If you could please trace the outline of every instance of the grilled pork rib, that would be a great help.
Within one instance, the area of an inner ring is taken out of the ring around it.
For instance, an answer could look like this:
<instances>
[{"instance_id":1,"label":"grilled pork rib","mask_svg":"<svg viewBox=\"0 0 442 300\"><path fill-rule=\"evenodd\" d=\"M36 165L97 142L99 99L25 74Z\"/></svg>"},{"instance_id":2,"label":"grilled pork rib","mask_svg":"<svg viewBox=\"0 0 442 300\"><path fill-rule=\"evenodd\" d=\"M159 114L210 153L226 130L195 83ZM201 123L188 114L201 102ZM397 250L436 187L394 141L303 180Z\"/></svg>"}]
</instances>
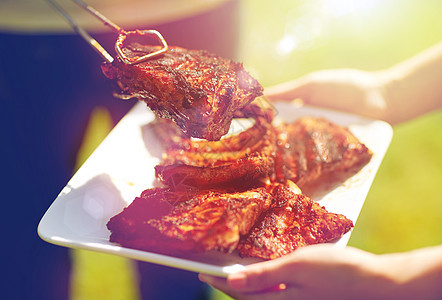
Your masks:
<instances>
[{"instance_id":1,"label":"grilled pork rib","mask_svg":"<svg viewBox=\"0 0 442 300\"><path fill-rule=\"evenodd\" d=\"M302 188L305 185L331 174L335 175L348 171L353 173L358 170L370 160L372 156L372 152L351 133L346 127L340 126L330 121L323 118L304 117L299 119L292 123L282 125L278 128L277 149L275 161L276 165L275 171L276 181L283 182L290 180L294 182Z\"/></svg>"},{"instance_id":2,"label":"grilled pork rib","mask_svg":"<svg viewBox=\"0 0 442 300\"><path fill-rule=\"evenodd\" d=\"M169 254L179 254L189 252L200 252L212 250L217 250L225 252L230 252L234 250L239 242L241 236L246 234L253 226L260 215L270 206L271 198L265 188L261 187L243 191L231 192L220 190L193 191L185 190L178 191L167 188L159 188L146 190L119 214L110 219L107 226L111 232L110 241L127 247Z\"/></svg>"},{"instance_id":3,"label":"grilled pork rib","mask_svg":"<svg viewBox=\"0 0 442 300\"><path fill-rule=\"evenodd\" d=\"M328 212L324 207L322 207L316 202L304 195L296 193L287 185L275 184L271 192L273 199L270 209L265 212L250 233L242 239L238 247L240 255L244 257L256 257L264 259L274 259L290 253L300 247L313 244L330 242L341 237L353 227L353 222L342 215Z\"/></svg>"},{"instance_id":4,"label":"grilled pork rib","mask_svg":"<svg viewBox=\"0 0 442 300\"><path fill-rule=\"evenodd\" d=\"M274 115L274 109L254 101L243 110L235 112L235 116L246 118L254 118L255 123L249 128L237 134L225 137L220 141L195 141L177 129L175 124L163 119L155 121L151 126L165 149L162 163L155 167L156 176L163 183L168 186L180 183L202 188L235 183L253 181L272 176L275 166L273 157L276 139L276 134L271 123Z\"/></svg>"},{"instance_id":5,"label":"grilled pork rib","mask_svg":"<svg viewBox=\"0 0 442 300\"><path fill-rule=\"evenodd\" d=\"M244 70L243 65L220 57L207 51L189 50L178 47L171 47L163 56L135 65L128 65L124 63L117 57L113 63L103 63L102 69L105 76L116 81L123 93L143 101L160 117L171 119L189 136L210 140L218 140L228 132L230 124L235 112L242 109L262 93L263 89L261 85ZM123 50L128 57L140 56L158 50L158 46L148 46L133 42L126 45Z\"/></svg>"},{"instance_id":6,"label":"grilled pork rib","mask_svg":"<svg viewBox=\"0 0 442 300\"><path fill-rule=\"evenodd\" d=\"M200 187L242 181L256 180L267 178L277 182L284 182L289 179L302 187L330 174L346 176L352 175L370 160L373 153L347 129L322 118L304 117L289 124L285 123L275 127L267 120L257 118L256 123L251 128L238 134L219 141L208 142L194 141L173 129L173 124L157 124L155 129L166 149L163 162L155 167L156 175L164 184L169 185L178 182Z\"/></svg>"},{"instance_id":7,"label":"grilled pork rib","mask_svg":"<svg viewBox=\"0 0 442 300\"><path fill-rule=\"evenodd\" d=\"M255 181L259 179L272 176L275 166L273 154L276 138L273 128L266 123L261 125L257 119L257 123L248 130L234 136L226 138L221 141L211 142L183 142L182 145L187 145L187 149L177 148L169 148L163 158L163 162L155 167L155 172L160 181L169 186L175 182L179 182L198 187L205 187L230 184L234 182Z\"/></svg>"},{"instance_id":8,"label":"grilled pork rib","mask_svg":"<svg viewBox=\"0 0 442 300\"><path fill-rule=\"evenodd\" d=\"M181 190L173 190L169 188L157 188L146 190L119 214L110 219L107 226L111 232L110 241L126 247L151 251L167 254L182 255L193 252L203 252L213 250L229 252L239 249L240 255L269 259L275 258L293 252L296 248L307 245L332 241L339 238L353 227L353 222L341 215L328 212L321 206L304 195L294 193L290 186L276 183L263 187L254 187L243 190L201 190L197 191Z\"/></svg>"}]
</instances>

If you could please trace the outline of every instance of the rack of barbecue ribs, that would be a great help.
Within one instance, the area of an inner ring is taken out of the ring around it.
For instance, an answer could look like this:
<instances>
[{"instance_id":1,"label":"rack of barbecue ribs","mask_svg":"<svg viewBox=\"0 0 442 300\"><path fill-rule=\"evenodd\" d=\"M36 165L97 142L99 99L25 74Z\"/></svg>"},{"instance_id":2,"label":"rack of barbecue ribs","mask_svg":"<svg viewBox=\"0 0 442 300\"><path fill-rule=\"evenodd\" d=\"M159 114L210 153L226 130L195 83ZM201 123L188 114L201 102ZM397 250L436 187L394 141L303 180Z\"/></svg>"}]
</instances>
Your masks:
<instances>
[{"instance_id":1,"label":"rack of barbecue ribs","mask_svg":"<svg viewBox=\"0 0 442 300\"><path fill-rule=\"evenodd\" d=\"M159 117L170 119L175 122L184 133L193 137L209 140L218 140L228 132L233 117L236 112L241 110L257 97L262 95L263 88L244 68L242 64L218 56L209 52L200 50L189 50L178 47L170 47L163 55L138 64L130 65L126 64L117 56L112 63L107 62L102 65L102 70L106 77L116 81L123 97L133 97L145 102L150 109ZM138 57L158 50L158 46L150 46L130 41L122 50L126 57Z\"/></svg>"},{"instance_id":2,"label":"rack of barbecue ribs","mask_svg":"<svg viewBox=\"0 0 442 300\"><path fill-rule=\"evenodd\" d=\"M159 136L168 136L161 140L165 148L163 160L155 169L157 178L166 185L180 183L200 187L205 187L216 184L232 184L232 182L247 181L265 177L277 182L293 181L301 188L331 174L335 175L339 173L349 176L357 171L371 159L372 152L362 143L346 128L333 123L323 118L309 117L303 117L291 123L283 123L275 127L267 119L256 118L254 125L248 129L236 135L225 138L221 141L203 142L196 142L174 130L174 124L168 122L156 123L153 128Z\"/></svg>"},{"instance_id":3,"label":"rack of barbecue ribs","mask_svg":"<svg viewBox=\"0 0 442 300\"><path fill-rule=\"evenodd\" d=\"M198 190L194 191L175 190L168 188L154 188L145 191L120 213L109 220L107 227L111 232L110 241L131 248L146 250L171 255L184 256L188 253L202 252L214 250L230 253L238 249L241 256L250 256L265 259L272 259L289 253L302 246L335 240L339 238L353 227L353 222L342 215L331 213L312 200L293 189L294 184L283 184L275 183L273 184L237 190L221 189Z\"/></svg>"},{"instance_id":4,"label":"rack of barbecue ribs","mask_svg":"<svg viewBox=\"0 0 442 300\"><path fill-rule=\"evenodd\" d=\"M92 7L80 0L74 1L83 9L91 14L116 33L118 37L114 48L117 54L114 58L93 38L73 20L63 8L53 1L49 1L52 5L68 22L76 33L80 35L105 61L102 65L102 70L106 77L115 81L120 90L119 97L123 99L136 98L145 102L158 117L172 119L187 135L208 140L218 140L228 132L234 114L246 106L258 96L262 95L263 89L259 83L245 71L243 65L202 50L190 50L179 47L170 47L160 32L153 30L142 30L126 31ZM161 45L146 45L146 37L155 38Z\"/></svg>"},{"instance_id":5,"label":"rack of barbecue ribs","mask_svg":"<svg viewBox=\"0 0 442 300\"><path fill-rule=\"evenodd\" d=\"M263 211L270 207L270 196L262 186L248 190L232 192L217 189L192 191L187 190L176 190L168 188L157 188L146 190L127 207L124 211L110 219L107 226L111 232L110 241L115 242L128 247L170 254L178 254L193 251L201 252L212 250L218 250L226 252L230 252L234 250L239 242L240 236L245 235L253 226Z\"/></svg>"},{"instance_id":6,"label":"rack of barbecue ribs","mask_svg":"<svg viewBox=\"0 0 442 300\"><path fill-rule=\"evenodd\" d=\"M247 235L243 236L237 248L241 257L256 257L268 260L280 257L287 254L291 253L299 247L321 243L331 242L341 237L353 227L353 222L342 215L329 212L323 207L303 194L290 184L275 184L270 187L272 198L272 203L269 209L263 212L259 220Z\"/></svg>"},{"instance_id":7,"label":"rack of barbecue ribs","mask_svg":"<svg viewBox=\"0 0 442 300\"><path fill-rule=\"evenodd\" d=\"M331 175L338 177L338 175L347 176L351 175L358 171L363 166L369 162L372 156L372 152L362 143L345 127L336 124L323 118L313 117L302 117L291 123L281 124L277 129L277 146L275 158L275 180L279 182L290 180L294 182L302 188L307 185Z\"/></svg>"},{"instance_id":8,"label":"rack of barbecue ribs","mask_svg":"<svg viewBox=\"0 0 442 300\"><path fill-rule=\"evenodd\" d=\"M216 185L228 185L237 182L246 182L273 176L275 165L274 153L277 134L271 123L273 115L270 107L265 108L257 109L258 113L254 116L255 122L251 127L235 135L226 137L219 141L194 141L180 132L173 123L166 120L159 120L152 125L154 130L160 138L165 150L162 163L155 167L156 176L163 183L168 186L180 183L201 188Z\"/></svg>"}]
</instances>

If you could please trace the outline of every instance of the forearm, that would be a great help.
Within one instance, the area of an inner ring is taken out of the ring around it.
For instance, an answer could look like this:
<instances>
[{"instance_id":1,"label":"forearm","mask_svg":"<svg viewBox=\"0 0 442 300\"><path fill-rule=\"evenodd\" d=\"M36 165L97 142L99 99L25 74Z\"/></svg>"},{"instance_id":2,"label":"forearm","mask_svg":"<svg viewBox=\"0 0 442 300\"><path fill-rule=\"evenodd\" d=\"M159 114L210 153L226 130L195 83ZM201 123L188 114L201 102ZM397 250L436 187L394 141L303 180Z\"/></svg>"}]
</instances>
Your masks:
<instances>
[{"instance_id":1,"label":"forearm","mask_svg":"<svg viewBox=\"0 0 442 300\"><path fill-rule=\"evenodd\" d=\"M388 107L388 113L386 117L393 124L409 120L429 112L442 108L442 42L411 58L380 73L385 80L385 87L384 91Z\"/></svg>"},{"instance_id":2,"label":"forearm","mask_svg":"<svg viewBox=\"0 0 442 300\"><path fill-rule=\"evenodd\" d=\"M397 295L390 295L400 299L440 299L442 292L442 246L436 246L403 253L382 255L380 257L380 265L384 268L384 272L394 280L397 284L398 289L393 292Z\"/></svg>"}]
</instances>

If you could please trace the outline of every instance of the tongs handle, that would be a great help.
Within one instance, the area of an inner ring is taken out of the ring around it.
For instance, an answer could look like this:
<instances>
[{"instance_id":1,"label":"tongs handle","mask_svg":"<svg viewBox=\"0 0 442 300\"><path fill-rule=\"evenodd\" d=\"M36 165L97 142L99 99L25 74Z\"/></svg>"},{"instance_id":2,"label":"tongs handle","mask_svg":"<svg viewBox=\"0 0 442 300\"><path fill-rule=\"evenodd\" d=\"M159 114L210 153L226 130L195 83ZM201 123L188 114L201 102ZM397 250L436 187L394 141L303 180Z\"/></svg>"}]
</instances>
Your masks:
<instances>
[{"instance_id":1,"label":"tongs handle","mask_svg":"<svg viewBox=\"0 0 442 300\"><path fill-rule=\"evenodd\" d=\"M157 30L141 30L129 31L127 32L103 15L98 11L81 0L72 0L75 2L100 20L119 34L115 46L116 53L123 62L130 65L137 64L156 57L160 55L168 50L168 45L163 36ZM124 40L130 35L155 35L163 46L158 50L140 57L129 57L125 55L122 49ZM70 24L74 30L76 32L102 56L107 62L112 63L113 61L113 57L93 38L82 28L76 24L74 20L55 2L52 0L47 0Z\"/></svg>"},{"instance_id":2,"label":"tongs handle","mask_svg":"<svg viewBox=\"0 0 442 300\"><path fill-rule=\"evenodd\" d=\"M94 50L104 58L107 62L112 63L114 59L113 58L101 45L82 28L76 24L74 20L68 15L60 5L54 1L52 0L47 0L68 22L76 33L80 35L86 42L91 45Z\"/></svg>"},{"instance_id":3,"label":"tongs handle","mask_svg":"<svg viewBox=\"0 0 442 300\"><path fill-rule=\"evenodd\" d=\"M85 10L89 12L103 22L105 25L110 27L115 31L120 34L120 33L124 32L124 30L116 24L107 18L98 11L89 5L84 2L80 0L72 0L75 2Z\"/></svg>"}]
</instances>

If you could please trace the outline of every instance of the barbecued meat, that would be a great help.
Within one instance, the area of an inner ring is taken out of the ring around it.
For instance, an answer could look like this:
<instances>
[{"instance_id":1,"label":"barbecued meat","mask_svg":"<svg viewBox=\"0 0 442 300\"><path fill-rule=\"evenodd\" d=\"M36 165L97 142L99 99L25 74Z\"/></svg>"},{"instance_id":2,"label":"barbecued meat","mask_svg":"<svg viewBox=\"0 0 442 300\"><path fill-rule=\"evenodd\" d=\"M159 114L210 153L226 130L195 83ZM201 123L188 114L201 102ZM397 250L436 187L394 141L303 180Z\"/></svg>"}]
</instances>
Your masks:
<instances>
[{"instance_id":1,"label":"barbecued meat","mask_svg":"<svg viewBox=\"0 0 442 300\"><path fill-rule=\"evenodd\" d=\"M241 117L253 117L255 121L251 127L236 134L226 137L219 141L194 141L175 128L173 123L162 120L156 121L152 126L165 148L162 163L155 167L156 176L164 184L169 186L179 183L200 187L210 187L235 183L242 183L272 176L274 172L274 153L276 137L275 130L271 123L273 119L273 109L254 102L241 112ZM253 119L248 119L250 123ZM240 129L242 128L235 123Z\"/></svg>"},{"instance_id":2,"label":"barbecued meat","mask_svg":"<svg viewBox=\"0 0 442 300\"><path fill-rule=\"evenodd\" d=\"M302 194L293 183L283 184L274 183L266 186L237 189L233 188L229 189L195 190L184 186L180 189L156 188L146 190L119 214L111 218L107 225L111 232L110 241L126 247L168 254L181 255L192 252L201 252L213 250L228 252L238 249L241 256L249 256L267 259L272 259L292 252L299 247L312 244L329 242L339 238L353 227L353 222L341 215L328 212L318 204Z\"/></svg>"},{"instance_id":3,"label":"barbecued meat","mask_svg":"<svg viewBox=\"0 0 442 300\"><path fill-rule=\"evenodd\" d=\"M206 51L189 50L178 47L170 47L168 51L160 57L134 65L128 65L124 63L117 57L113 63L104 63L102 69L106 77L115 80L124 94L135 97L145 102L158 116L171 119L189 136L210 140L218 140L228 132L231 121L235 112L243 108L258 96L262 94L263 89L260 84L245 71L242 64L225 59ZM126 45L123 50L128 57L140 56L158 50L158 46L148 46L133 42Z\"/></svg>"},{"instance_id":4,"label":"barbecued meat","mask_svg":"<svg viewBox=\"0 0 442 300\"><path fill-rule=\"evenodd\" d=\"M159 165L155 167L156 176L165 184L171 186L178 184L183 184L198 187L206 188L210 186L225 186L229 184L235 184L244 185L251 184L261 178L265 178L270 176L274 168L274 161L272 157L262 156L259 154L251 154L237 160L228 161L228 163L218 166L198 166L181 164L165 165Z\"/></svg>"},{"instance_id":5,"label":"barbecued meat","mask_svg":"<svg viewBox=\"0 0 442 300\"><path fill-rule=\"evenodd\" d=\"M288 185L274 184L272 193L273 199L271 208L262 215L260 219L250 233L241 240L238 249L241 256L246 257L248 256L266 259L274 259L290 253L300 247L320 243L330 242L339 238L353 227L353 222L342 215L331 213L317 203L306 196L295 192Z\"/></svg>"},{"instance_id":6,"label":"barbecued meat","mask_svg":"<svg viewBox=\"0 0 442 300\"><path fill-rule=\"evenodd\" d=\"M190 144L186 150L172 148L167 150L162 163L155 167L155 172L160 181L167 185L172 185L177 182L181 182L191 186L204 187L229 184L233 182L241 182L254 180L269 177L273 174L275 168L273 151L275 147L275 135L272 127L258 124L254 124L256 125L238 135L226 138L221 141L200 143L196 142Z\"/></svg>"},{"instance_id":7,"label":"barbecued meat","mask_svg":"<svg viewBox=\"0 0 442 300\"><path fill-rule=\"evenodd\" d=\"M362 143L345 127L336 124L323 118L304 117L299 119L292 123L282 125L278 128L277 149L276 157L275 161L276 165L276 180L280 182L291 180L301 187L316 180L330 174L336 175L347 171L353 172L358 170L371 159L372 152Z\"/></svg>"},{"instance_id":8,"label":"barbecued meat","mask_svg":"<svg viewBox=\"0 0 442 300\"><path fill-rule=\"evenodd\" d=\"M159 188L146 190L119 214L110 219L107 226L111 232L110 241L127 247L152 251L169 254L182 254L190 251L197 252L215 250L230 252L236 248L241 236L246 234L252 227L260 215L270 206L271 197L264 187L259 187L248 190L237 191L213 190L196 191L182 189L178 191L167 188Z\"/></svg>"},{"instance_id":9,"label":"barbecued meat","mask_svg":"<svg viewBox=\"0 0 442 300\"><path fill-rule=\"evenodd\" d=\"M163 162L155 167L157 177L166 185L172 185L176 182L202 187L267 178L277 182L283 182L290 180L303 187L331 174L335 177L341 179L353 174L368 162L372 155L371 151L352 134L347 128L340 126L322 118L305 117L288 124L284 123L276 127L267 119L257 118L254 126L236 135L228 137L216 142L194 141L174 128L173 124L163 122L154 126L155 130L162 141L166 149Z\"/></svg>"},{"instance_id":10,"label":"barbecued meat","mask_svg":"<svg viewBox=\"0 0 442 300\"><path fill-rule=\"evenodd\" d=\"M171 157L178 154L206 152L217 153L222 152L241 151L247 148L258 149L262 139L266 139L263 135L267 133L268 128L272 127L272 122L275 114L275 110L267 101L264 97L260 97L242 109L234 112L234 117L238 119L246 119L246 125L254 124L251 127L245 130L244 125L233 125L239 128L232 135L223 137L222 141L211 141L191 139L191 137L180 130L174 123L167 119L157 119L147 125L155 132L165 150L167 155L175 151ZM212 155L212 163L216 157Z\"/></svg>"}]
</instances>

